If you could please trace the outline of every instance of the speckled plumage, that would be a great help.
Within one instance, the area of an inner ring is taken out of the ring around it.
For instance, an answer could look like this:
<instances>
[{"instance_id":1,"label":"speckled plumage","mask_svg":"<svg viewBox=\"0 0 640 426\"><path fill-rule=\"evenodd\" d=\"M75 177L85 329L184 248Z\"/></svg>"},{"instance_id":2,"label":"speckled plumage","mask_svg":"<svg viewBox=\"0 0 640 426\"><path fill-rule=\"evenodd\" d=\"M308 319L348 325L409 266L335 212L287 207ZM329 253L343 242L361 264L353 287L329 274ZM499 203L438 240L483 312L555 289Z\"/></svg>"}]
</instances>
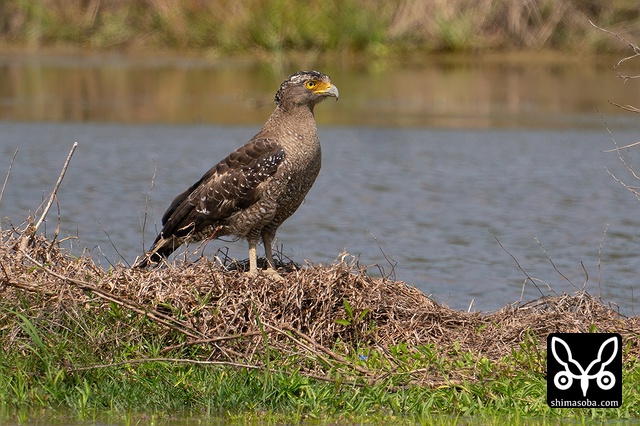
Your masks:
<instances>
[{"instance_id":1,"label":"speckled plumage","mask_svg":"<svg viewBox=\"0 0 640 426\"><path fill-rule=\"evenodd\" d=\"M274 268L271 245L279 226L298 209L319 173L321 165L321 149L317 133L314 111L315 105L328 96L338 97L338 89L331 84L329 76L315 71L301 71L294 74L282 83L275 96L276 108L263 127L248 143L234 151L203 175L201 179L176 197L162 217L163 228L150 250L134 266L143 268L151 262L155 263L168 256L183 243L218 238L229 235L247 239L249 243L250 272L257 273L256 244L262 239L270 269Z\"/></svg>"}]
</instances>

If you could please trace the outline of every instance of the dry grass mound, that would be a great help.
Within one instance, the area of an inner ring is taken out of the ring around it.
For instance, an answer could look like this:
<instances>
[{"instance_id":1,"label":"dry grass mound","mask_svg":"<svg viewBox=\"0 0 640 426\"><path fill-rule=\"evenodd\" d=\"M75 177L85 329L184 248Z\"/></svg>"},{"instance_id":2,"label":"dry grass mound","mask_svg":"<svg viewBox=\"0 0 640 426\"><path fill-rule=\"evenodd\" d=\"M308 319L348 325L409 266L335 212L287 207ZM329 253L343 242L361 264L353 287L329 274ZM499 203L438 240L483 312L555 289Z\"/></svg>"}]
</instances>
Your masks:
<instances>
[{"instance_id":1,"label":"dry grass mound","mask_svg":"<svg viewBox=\"0 0 640 426\"><path fill-rule=\"evenodd\" d=\"M0 296L5 304L11 303L26 316L38 316L42 311L54 316L75 315L84 311L107 309L114 305L146 318L156 326L156 333L175 336L166 339L163 353L184 349L206 348L191 356L190 362L230 364L252 368L264 368L256 355L264 352L266 346L288 353L305 353L322 360L327 369L346 362L349 352L365 347L385 352L398 343L414 346L431 344L444 351L454 347L497 361L519 347L528 338L536 337L542 350L550 332L588 332L595 328L602 332L620 332L628 348L626 358L639 356L640 319L624 317L587 293L549 297L486 314L456 311L436 302L417 289L399 281L369 276L353 257L345 254L330 267L312 266L284 273L285 282L274 281L265 276L252 277L237 271L227 271L222 265L206 259L190 264L180 263L150 270L141 270L120 266L106 270L96 265L89 256L75 257L68 254L55 243L41 236L13 231L3 231L0 247ZM8 313L0 311L0 327L15 327L10 334L15 337L2 343L6 346L17 340L23 331L8 319ZM366 368L350 365L353 374L370 374ZM140 330L123 328L120 333L140 334ZM321 376L325 373L313 368L308 373Z\"/></svg>"}]
</instances>

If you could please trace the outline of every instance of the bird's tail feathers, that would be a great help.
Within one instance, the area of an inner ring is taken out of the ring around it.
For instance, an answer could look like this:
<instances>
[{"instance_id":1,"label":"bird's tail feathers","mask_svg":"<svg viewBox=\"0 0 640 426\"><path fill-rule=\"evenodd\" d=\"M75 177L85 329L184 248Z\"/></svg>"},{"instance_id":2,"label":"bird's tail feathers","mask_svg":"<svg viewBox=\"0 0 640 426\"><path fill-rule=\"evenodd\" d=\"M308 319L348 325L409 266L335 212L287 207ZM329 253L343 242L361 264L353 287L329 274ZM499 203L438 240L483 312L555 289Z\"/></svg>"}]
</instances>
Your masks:
<instances>
[{"instance_id":1,"label":"bird's tail feathers","mask_svg":"<svg viewBox=\"0 0 640 426\"><path fill-rule=\"evenodd\" d=\"M179 244L176 246L174 239L165 239L160 236L155 242L152 249L137 258L132 268L145 268L149 266L158 264L167 258L173 253Z\"/></svg>"}]
</instances>

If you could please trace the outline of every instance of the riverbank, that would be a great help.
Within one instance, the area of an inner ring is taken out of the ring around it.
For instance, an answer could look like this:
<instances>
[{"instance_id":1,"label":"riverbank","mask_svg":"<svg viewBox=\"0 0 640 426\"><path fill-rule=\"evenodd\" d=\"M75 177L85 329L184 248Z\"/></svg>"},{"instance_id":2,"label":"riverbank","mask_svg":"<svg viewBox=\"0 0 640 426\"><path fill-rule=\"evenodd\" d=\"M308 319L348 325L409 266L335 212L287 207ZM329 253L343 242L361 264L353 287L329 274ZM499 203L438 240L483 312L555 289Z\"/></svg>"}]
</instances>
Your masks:
<instances>
[{"instance_id":1,"label":"riverbank","mask_svg":"<svg viewBox=\"0 0 640 426\"><path fill-rule=\"evenodd\" d=\"M226 56L250 52L255 55L288 52L341 52L346 55L359 54L376 57L399 52L456 52L546 50L597 52L626 49L624 45L595 29L588 21L632 39L640 38L635 25L639 15L634 2L588 2L576 0L539 0L523 3L517 0L488 0L471 3L461 0L443 2L425 1L407 1L395 2L350 0L313 7L302 1L287 2L263 0L245 2L159 1L128 2L95 0L79 2L25 0L20 2L3 2L0 6L0 45L34 49L46 47L78 47L97 50L113 50L198 52Z\"/></svg>"},{"instance_id":2,"label":"riverbank","mask_svg":"<svg viewBox=\"0 0 640 426\"><path fill-rule=\"evenodd\" d=\"M639 353L640 317L625 318L586 292L541 299L488 313L470 313L452 310L402 282L371 277L355 258L345 254L332 266L310 265L301 269L290 263L282 264L285 284L271 282L267 277L250 278L241 272L244 265L227 261L227 268L203 258L193 264L177 264L144 272L119 265L103 270L87 256L70 256L53 241L28 231L4 230L1 243L0 331L2 346L0 369L0 421L28 421L32 413L52 409L79 419L125 418L135 412L158 418L207 415L212 419L298 422L313 419L336 422L392 421L452 424L469 417L496 424L537 418L624 419L640 417L640 401L634 385L640 380ZM551 409L546 403L546 336L552 332L595 332L620 332L624 348L623 407L615 409Z\"/></svg>"}]
</instances>

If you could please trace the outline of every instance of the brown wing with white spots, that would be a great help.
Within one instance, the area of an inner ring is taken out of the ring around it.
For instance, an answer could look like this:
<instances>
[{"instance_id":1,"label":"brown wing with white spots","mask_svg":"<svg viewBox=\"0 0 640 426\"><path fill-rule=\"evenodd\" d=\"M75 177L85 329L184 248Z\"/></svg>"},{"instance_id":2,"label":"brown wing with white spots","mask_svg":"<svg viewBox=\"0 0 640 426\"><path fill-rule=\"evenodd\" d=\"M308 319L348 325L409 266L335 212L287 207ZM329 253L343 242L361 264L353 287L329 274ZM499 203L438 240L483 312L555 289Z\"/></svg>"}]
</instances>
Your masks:
<instances>
[{"instance_id":1,"label":"brown wing with white spots","mask_svg":"<svg viewBox=\"0 0 640 426\"><path fill-rule=\"evenodd\" d=\"M236 150L211 169L197 182L174 199L162 218L163 229L156 242L171 236L182 237L192 234L197 234L203 229L213 226L217 226L234 214L249 207L259 199L260 195L258 189L259 185L274 175L285 156L284 150L275 142L269 139L255 139Z\"/></svg>"}]
</instances>

